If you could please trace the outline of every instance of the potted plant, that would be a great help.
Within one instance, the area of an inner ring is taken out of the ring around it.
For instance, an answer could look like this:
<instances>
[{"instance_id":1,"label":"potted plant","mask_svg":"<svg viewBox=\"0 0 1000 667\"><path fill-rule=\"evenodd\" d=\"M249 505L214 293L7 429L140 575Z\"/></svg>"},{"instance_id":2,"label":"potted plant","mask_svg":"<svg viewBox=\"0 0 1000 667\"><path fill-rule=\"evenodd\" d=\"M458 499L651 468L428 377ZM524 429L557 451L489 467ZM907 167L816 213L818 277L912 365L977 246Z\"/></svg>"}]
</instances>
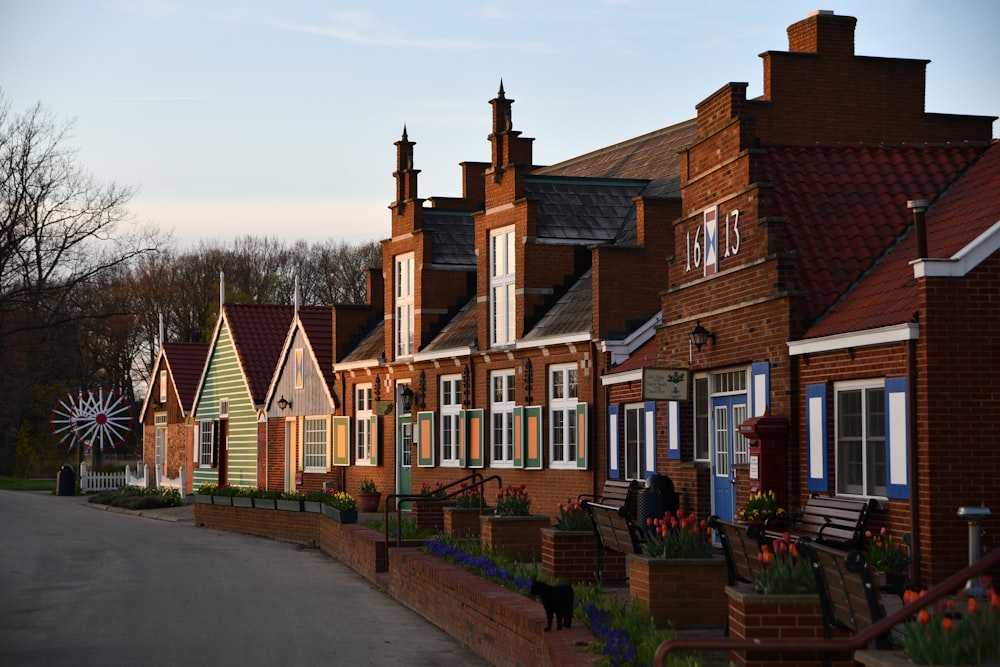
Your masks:
<instances>
[{"instance_id":1,"label":"potted plant","mask_svg":"<svg viewBox=\"0 0 1000 667\"><path fill-rule=\"evenodd\" d=\"M910 554L904 545L890 536L886 528L882 527L876 534L869 530L865 532L866 542L864 554L869 565L881 585L887 585L893 592L902 593L906 582L908 568L911 562Z\"/></svg>"},{"instance_id":2,"label":"potted plant","mask_svg":"<svg viewBox=\"0 0 1000 667\"><path fill-rule=\"evenodd\" d=\"M381 495L374 480L369 478L365 478L360 485L357 500L357 507L358 511L365 513L377 512Z\"/></svg>"},{"instance_id":3,"label":"potted plant","mask_svg":"<svg viewBox=\"0 0 1000 667\"><path fill-rule=\"evenodd\" d=\"M548 515L530 515L531 500L523 484L519 486L510 485L499 489L497 493L495 513L480 515L480 536L483 547L516 560L538 560L541 554L541 530L552 523Z\"/></svg>"},{"instance_id":4,"label":"potted plant","mask_svg":"<svg viewBox=\"0 0 1000 667\"><path fill-rule=\"evenodd\" d=\"M725 559L716 555L712 541L712 532L705 520L679 510L675 513L665 512L663 517L647 520L647 536L643 546L643 554L628 554L629 594L633 602L650 613L658 627L665 627L670 623L677 627L723 626L726 618L727 600L726 595L727 573Z\"/></svg>"},{"instance_id":5,"label":"potted plant","mask_svg":"<svg viewBox=\"0 0 1000 667\"><path fill-rule=\"evenodd\" d=\"M769 490L750 494L744 506L737 511L737 520L748 523L766 523L776 520L782 521L788 518L786 510L779 506L776 494L773 490Z\"/></svg>"},{"instance_id":6,"label":"potted plant","mask_svg":"<svg viewBox=\"0 0 1000 667\"><path fill-rule=\"evenodd\" d=\"M323 514L332 518L342 523L356 523L358 518L358 505L356 499L346 492L337 490L330 489L324 496L324 502L322 508Z\"/></svg>"}]
</instances>

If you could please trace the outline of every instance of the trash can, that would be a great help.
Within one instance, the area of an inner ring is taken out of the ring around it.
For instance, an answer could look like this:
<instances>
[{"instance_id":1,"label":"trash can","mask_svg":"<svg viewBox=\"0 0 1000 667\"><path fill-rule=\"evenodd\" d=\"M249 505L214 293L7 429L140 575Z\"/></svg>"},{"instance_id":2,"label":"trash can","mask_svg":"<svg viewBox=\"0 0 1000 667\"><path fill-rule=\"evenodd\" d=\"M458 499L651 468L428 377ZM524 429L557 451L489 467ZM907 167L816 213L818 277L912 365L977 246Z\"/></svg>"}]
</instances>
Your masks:
<instances>
[{"instance_id":1,"label":"trash can","mask_svg":"<svg viewBox=\"0 0 1000 667\"><path fill-rule=\"evenodd\" d=\"M679 495L676 491L673 483L669 476L661 474L653 474L645 481L645 488L639 491L637 499L637 518L640 526L646 526L647 518L662 518L666 512L676 513L679 507Z\"/></svg>"},{"instance_id":2,"label":"trash can","mask_svg":"<svg viewBox=\"0 0 1000 667\"><path fill-rule=\"evenodd\" d=\"M71 496L75 495L76 485L76 477L74 469L68 464L64 464L57 474L57 495L62 496Z\"/></svg>"}]
</instances>

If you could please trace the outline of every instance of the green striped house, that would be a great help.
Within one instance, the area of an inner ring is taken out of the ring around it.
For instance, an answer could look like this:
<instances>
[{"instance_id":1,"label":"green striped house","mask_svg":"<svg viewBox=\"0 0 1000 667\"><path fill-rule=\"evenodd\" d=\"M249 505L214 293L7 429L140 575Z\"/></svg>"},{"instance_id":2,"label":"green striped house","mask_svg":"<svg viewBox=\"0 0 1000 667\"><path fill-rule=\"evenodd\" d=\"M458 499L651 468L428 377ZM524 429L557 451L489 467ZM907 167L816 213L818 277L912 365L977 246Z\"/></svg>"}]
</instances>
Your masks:
<instances>
[{"instance_id":1,"label":"green striped house","mask_svg":"<svg viewBox=\"0 0 1000 667\"><path fill-rule=\"evenodd\" d=\"M195 489L202 483L247 487L258 486L259 452L265 445L264 429L258 429L258 422L264 423L264 401L294 313L292 305L248 304L225 304L213 334L204 372L196 395L193 413L193 435L195 467L193 473L193 485Z\"/></svg>"}]
</instances>

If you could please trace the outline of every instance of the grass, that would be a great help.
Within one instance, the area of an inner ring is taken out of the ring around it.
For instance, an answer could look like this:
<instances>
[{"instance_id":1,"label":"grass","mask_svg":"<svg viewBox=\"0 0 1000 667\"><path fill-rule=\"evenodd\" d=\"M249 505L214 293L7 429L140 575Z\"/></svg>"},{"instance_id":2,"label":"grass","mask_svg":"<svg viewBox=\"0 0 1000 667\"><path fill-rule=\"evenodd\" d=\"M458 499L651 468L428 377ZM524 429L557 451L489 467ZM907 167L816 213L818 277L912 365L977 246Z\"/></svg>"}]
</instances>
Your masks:
<instances>
[{"instance_id":1,"label":"grass","mask_svg":"<svg viewBox=\"0 0 1000 667\"><path fill-rule=\"evenodd\" d=\"M54 479L34 479L4 476L0 476L0 489L6 490L25 491L47 491L54 492L56 483Z\"/></svg>"}]
</instances>

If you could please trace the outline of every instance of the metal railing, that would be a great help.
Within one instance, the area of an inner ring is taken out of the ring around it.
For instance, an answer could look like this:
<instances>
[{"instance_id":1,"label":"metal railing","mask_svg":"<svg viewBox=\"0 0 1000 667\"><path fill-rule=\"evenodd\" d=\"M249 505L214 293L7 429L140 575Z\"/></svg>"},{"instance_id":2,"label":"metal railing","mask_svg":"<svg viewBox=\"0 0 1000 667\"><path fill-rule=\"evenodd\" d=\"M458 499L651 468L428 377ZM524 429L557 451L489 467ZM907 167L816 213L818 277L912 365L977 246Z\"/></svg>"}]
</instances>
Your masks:
<instances>
[{"instance_id":1,"label":"metal railing","mask_svg":"<svg viewBox=\"0 0 1000 667\"><path fill-rule=\"evenodd\" d=\"M481 512L485 507L483 491L486 483L496 479L498 486L498 490L502 488L502 482L499 475L494 474L484 478L481 473L474 472L469 475L436 489L433 498L421 493L395 494L395 493L387 495L384 509L384 525L385 541L387 545L390 537L389 510L391 501L395 501L395 507L397 531L397 546L401 546L402 540L402 511L401 504L408 501L425 500L445 501L463 494L478 491ZM447 490L457 486L458 488L448 493Z\"/></svg>"}]
</instances>

